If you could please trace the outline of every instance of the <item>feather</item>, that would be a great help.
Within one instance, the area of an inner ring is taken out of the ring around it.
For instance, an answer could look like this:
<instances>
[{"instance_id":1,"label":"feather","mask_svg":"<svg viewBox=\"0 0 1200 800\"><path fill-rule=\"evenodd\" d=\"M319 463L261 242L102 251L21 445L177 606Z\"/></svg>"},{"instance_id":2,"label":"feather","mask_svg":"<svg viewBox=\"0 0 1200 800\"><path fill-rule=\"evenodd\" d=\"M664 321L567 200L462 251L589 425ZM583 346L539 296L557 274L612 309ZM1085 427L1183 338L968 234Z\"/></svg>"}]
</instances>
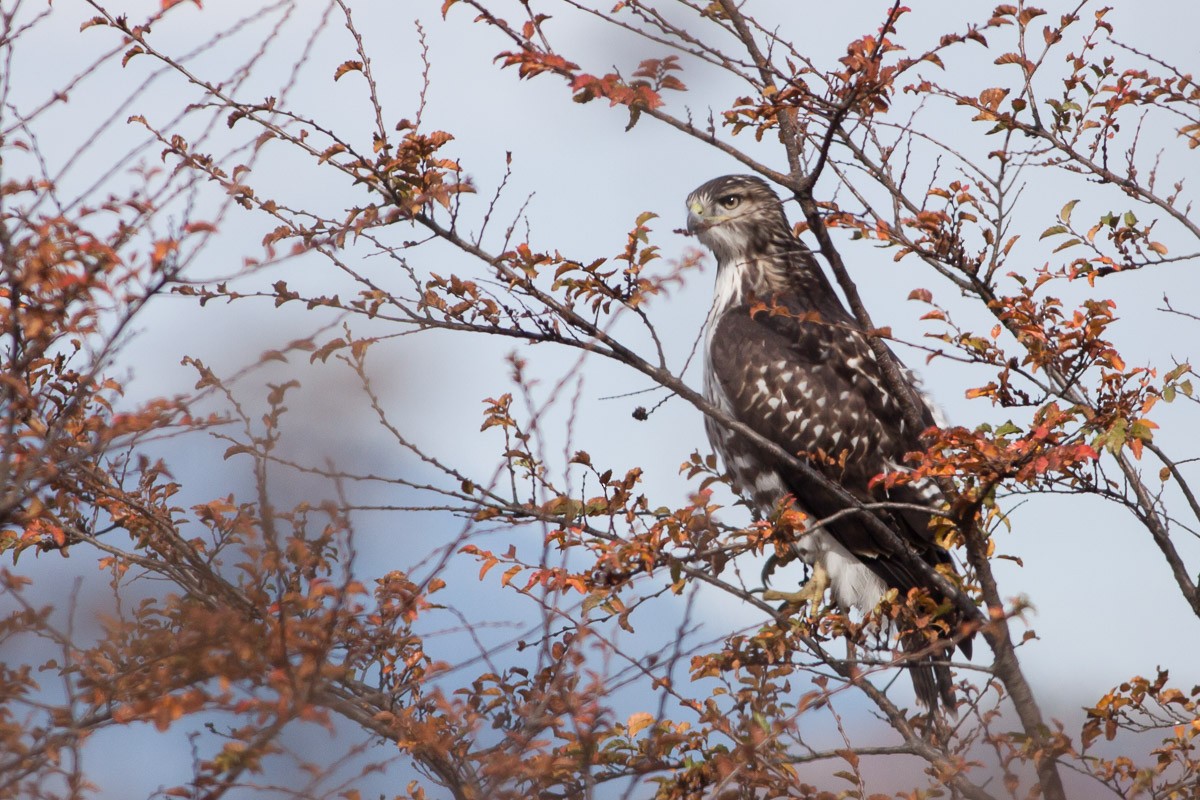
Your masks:
<instances>
[{"instance_id":1,"label":"feather","mask_svg":"<svg viewBox=\"0 0 1200 800\"><path fill-rule=\"evenodd\" d=\"M864 502L887 500L934 508L944 500L933 483L896 486L883 495L868 488L874 476L901 468L905 453L920 448L920 431L906 423L902 402L890 392L865 333L843 305L807 247L793 234L778 198L765 182L751 176L726 176L705 184L689 195L689 227L718 257L717 282L705 336L705 391L710 401L787 451L798 455L848 493ZM889 588L937 591L859 517L852 513L798 538L793 547L800 559L827 572L834 600L842 607L871 610ZM707 436L723 461L736 491L765 516L788 495L811 518L822 519L845 509L839 494L812 480L745 437L706 418ZM939 701L953 708L953 682L943 654L930 655L924 637L901 636L901 647L914 654L910 670L919 701L933 710ZM929 565L952 564L949 554L935 542L929 529L930 513L907 511L876 514ZM925 427L935 425L935 412L928 406L921 410Z\"/></svg>"}]
</instances>

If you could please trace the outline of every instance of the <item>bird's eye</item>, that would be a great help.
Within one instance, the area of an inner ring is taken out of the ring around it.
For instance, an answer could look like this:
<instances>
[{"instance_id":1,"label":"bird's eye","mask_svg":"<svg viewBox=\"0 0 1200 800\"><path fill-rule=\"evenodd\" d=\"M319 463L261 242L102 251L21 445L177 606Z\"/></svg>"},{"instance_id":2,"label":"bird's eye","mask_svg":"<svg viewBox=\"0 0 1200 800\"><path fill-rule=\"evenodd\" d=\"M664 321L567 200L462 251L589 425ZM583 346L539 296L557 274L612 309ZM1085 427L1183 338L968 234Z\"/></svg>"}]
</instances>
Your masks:
<instances>
[{"instance_id":1,"label":"bird's eye","mask_svg":"<svg viewBox=\"0 0 1200 800\"><path fill-rule=\"evenodd\" d=\"M727 195L718 199L718 202L724 209L731 210L737 207L741 203L741 198L736 195Z\"/></svg>"}]
</instances>

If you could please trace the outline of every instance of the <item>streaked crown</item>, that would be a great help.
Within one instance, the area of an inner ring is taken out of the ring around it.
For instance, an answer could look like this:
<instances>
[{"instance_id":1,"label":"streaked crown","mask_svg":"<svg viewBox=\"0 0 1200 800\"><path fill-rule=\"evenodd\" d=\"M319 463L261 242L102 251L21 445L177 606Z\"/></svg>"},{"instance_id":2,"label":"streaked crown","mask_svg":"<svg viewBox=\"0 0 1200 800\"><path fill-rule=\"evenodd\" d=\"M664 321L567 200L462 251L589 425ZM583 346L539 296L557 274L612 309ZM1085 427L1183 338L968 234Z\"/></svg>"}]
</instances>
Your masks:
<instances>
[{"instance_id":1,"label":"streaked crown","mask_svg":"<svg viewBox=\"0 0 1200 800\"><path fill-rule=\"evenodd\" d=\"M714 252L720 264L762 252L773 238L781 237L791 238L791 232L779 198L766 182L756 176L746 175L727 175L708 181L688 195L687 204L689 213L688 230L697 236L702 243Z\"/></svg>"}]
</instances>

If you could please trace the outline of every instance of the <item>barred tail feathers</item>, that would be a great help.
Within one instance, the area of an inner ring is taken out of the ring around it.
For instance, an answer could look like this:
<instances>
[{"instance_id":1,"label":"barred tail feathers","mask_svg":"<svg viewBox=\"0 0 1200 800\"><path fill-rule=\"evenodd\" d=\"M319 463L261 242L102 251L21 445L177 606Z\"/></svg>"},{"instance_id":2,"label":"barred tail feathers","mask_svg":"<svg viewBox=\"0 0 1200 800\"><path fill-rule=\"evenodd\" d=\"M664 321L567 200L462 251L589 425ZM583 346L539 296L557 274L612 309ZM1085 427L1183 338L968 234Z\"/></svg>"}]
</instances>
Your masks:
<instances>
[{"instance_id":1,"label":"barred tail feathers","mask_svg":"<svg viewBox=\"0 0 1200 800\"><path fill-rule=\"evenodd\" d=\"M904 637L901 644L906 653L913 654L907 657L905 668L909 671L918 703L932 713L938 710L939 705L953 716L958 705L953 676L947 661L947 652L939 647L931 653L929 641L919 637Z\"/></svg>"}]
</instances>

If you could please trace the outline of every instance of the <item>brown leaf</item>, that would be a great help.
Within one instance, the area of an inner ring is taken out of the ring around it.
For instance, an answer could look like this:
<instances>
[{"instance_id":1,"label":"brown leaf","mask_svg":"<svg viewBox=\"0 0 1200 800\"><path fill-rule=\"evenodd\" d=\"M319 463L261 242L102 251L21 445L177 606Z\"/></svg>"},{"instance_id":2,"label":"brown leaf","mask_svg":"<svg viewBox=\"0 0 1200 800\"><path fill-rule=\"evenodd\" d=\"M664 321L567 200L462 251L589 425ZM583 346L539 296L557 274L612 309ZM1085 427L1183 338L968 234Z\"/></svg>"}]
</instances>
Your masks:
<instances>
[{"instance_id":1,"label":"brown leaf","mask_svg":"<svg viewBox=\"0 0 1200 800\"><path fill-rule=\"evenodd\" d=\"M350 72L361 72L364 66L362 62L355 60L348 60L339 65L335 71L334 76L334 82L338 81L342 76Z\"/></svg>"},{"instance_id":2,"label":"brown leaf","mask_svg":"<svg viewBox=\"0 0 1200 800\"><path fill-rule=\"evenodd\" d=\"M993 87L984 90L980 92L979 99L981 105L990 110L995 111L1010 91L1005 88Z\"/></svg>"}]
</instances>

